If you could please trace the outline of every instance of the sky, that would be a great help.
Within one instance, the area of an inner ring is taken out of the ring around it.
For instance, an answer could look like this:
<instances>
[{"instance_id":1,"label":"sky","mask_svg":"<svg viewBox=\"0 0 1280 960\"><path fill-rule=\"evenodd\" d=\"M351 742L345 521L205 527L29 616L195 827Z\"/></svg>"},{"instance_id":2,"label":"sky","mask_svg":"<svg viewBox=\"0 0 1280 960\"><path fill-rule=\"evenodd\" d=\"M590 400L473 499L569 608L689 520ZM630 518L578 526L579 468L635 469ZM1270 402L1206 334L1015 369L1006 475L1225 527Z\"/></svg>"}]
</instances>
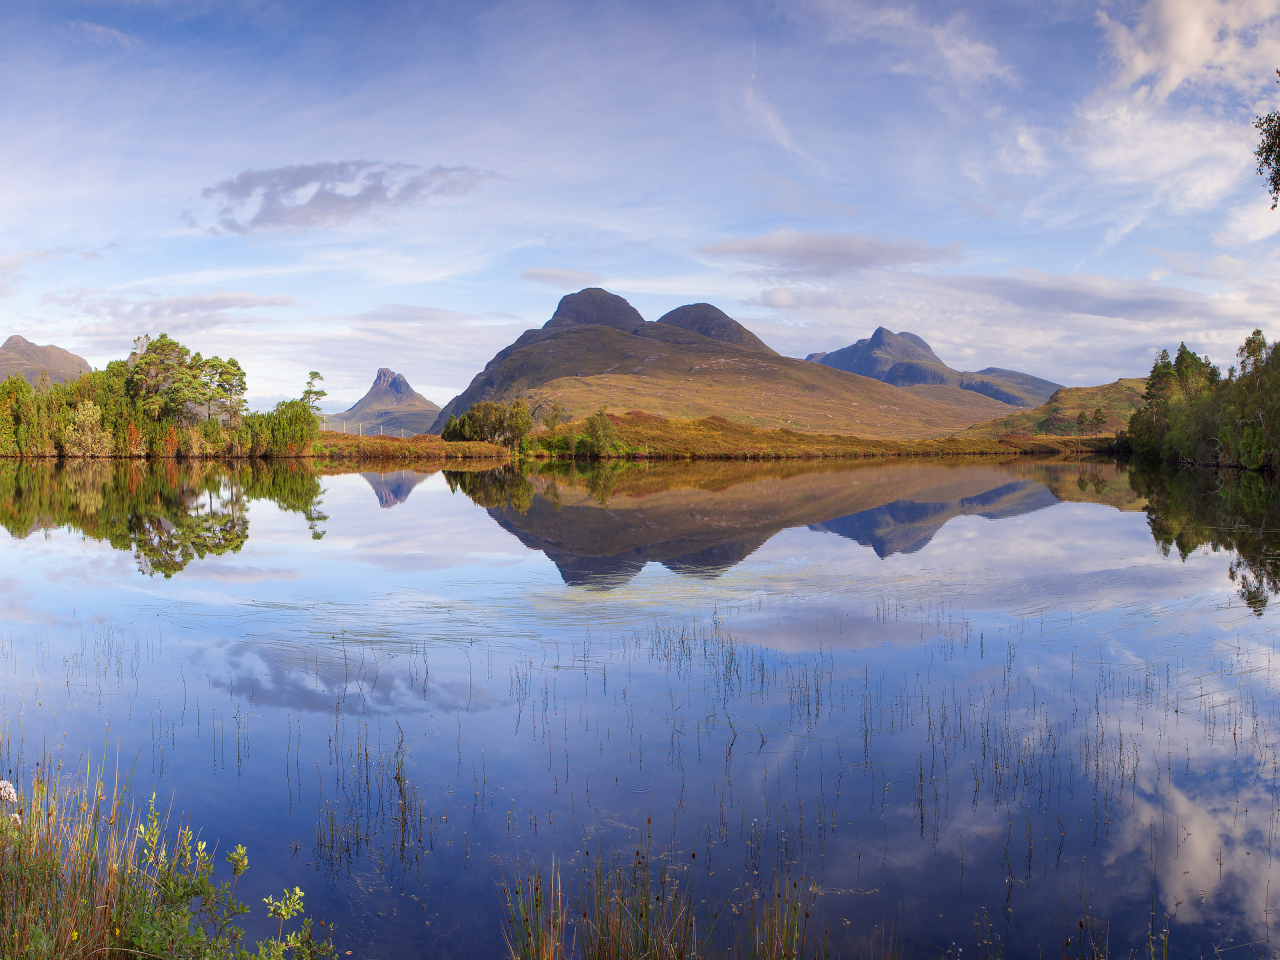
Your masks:
<instances>
[{"instance_id":1,"label":"sky","mask_svg":"<svg viewBox=\"0 0 1280 960\"><path fill-rule=\"evenodd\" d=\"M350 407L387 366L440 405L462 390L498 349L550 318L561 295L596 285L625 297L650 321L682 303L711 301L791 357L846 346L882 327L919 334L955 369L1012 368L1075 386L1146 374L1156 353L1184 342L1226 368L1251 329L1280 337L1280 218L1256 169L1254 117L1280 108L1280 0L954 3L754 2L355 3L181 0L8 1L0 9L0 334L64 346L98 366L126 355L135 336L165 332L205 355L235 356L245 367L255 405L299 394L309 369L323 373L330 411Z\"/></svg>"}]
</instances>

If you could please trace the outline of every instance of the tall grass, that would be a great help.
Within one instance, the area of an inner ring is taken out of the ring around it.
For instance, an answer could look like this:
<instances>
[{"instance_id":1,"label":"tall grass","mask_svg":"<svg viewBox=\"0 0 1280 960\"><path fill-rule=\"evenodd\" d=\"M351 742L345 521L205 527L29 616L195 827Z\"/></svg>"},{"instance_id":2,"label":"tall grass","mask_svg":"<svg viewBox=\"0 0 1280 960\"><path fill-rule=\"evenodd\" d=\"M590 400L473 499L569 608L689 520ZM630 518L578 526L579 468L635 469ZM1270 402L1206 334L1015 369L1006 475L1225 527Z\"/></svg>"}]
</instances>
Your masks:
<instances>
[{"instance_id":1,"label":"tall grass","mask_svg":"<svg viewBox=\"0 0 1280 960\"><path fill-rule=\"evenodd\" d=\"M535 868L530 874L522 875L517 861L517 877L513 883L504 885L503 891L507 901L508 923L503 935L514 960L566 960L574 955L572 946L566 951L566 933L568 926L562 899L560 877L553 857L550 871L545 875Z\"/></svg>"},{"instance_id":2,"label":"tall grass","mask_svg":"<svg viewBox=\"0 0 1280 960\"><path fill-rule=\"evenodd\" d=\"M241 944L245 932L234 923L250 909L235 898L236 884L249 865L245 849L239 845L226 856L233 878L219 885L213 883L214 853L184 825L171 834L168 813L156 810L154 793L144 814L130 802L127 777L123 783L117 770L108 795L101 768L96 774L87 766L80 787L63 787L59 767L45 763L25 788L0 781L0 957L36 960L157 957L190 960L249 960ZM302 910L302 891L296 888L281 901L266 900L269 915L280 918L279 936L259 943L256 956L265 960L303 960L337 956L331 942L314 940L310 919L303 921L301 930L284 935L283 922Z\"/></svg>"}]
</instances>

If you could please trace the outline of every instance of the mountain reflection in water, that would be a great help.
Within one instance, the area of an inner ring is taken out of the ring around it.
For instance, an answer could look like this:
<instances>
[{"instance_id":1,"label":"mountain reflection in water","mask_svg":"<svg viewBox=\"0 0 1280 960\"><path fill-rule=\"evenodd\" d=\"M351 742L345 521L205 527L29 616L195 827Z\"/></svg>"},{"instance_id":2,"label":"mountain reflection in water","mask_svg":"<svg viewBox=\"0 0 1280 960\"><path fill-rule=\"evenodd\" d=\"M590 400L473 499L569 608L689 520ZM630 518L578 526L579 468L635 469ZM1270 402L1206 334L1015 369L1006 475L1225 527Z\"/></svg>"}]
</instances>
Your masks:
<instances>
[{"instance_id":1,"label":"mountain reflection in water","mask_svg":"<svg viewBox=\"0 0 1280 960\"><path fill-rule=\"evenodd\" d=\"M950 519L964 515L996 519L1019 516L1066 501L1100 502L1133 511L1145 505L1128 485L1128 470L1113 463L942 463L936 461L865 464L696 464L548 465L529 473L509 469L481 474L447 473L451 485L464 491L522 543L553 560L566 584L608 589L626 583L651 561L679 573L713 578L752 554L779 531L797 527L832 533L871 547L880 558L921 550Z\"/></svg>"}]
</instances>

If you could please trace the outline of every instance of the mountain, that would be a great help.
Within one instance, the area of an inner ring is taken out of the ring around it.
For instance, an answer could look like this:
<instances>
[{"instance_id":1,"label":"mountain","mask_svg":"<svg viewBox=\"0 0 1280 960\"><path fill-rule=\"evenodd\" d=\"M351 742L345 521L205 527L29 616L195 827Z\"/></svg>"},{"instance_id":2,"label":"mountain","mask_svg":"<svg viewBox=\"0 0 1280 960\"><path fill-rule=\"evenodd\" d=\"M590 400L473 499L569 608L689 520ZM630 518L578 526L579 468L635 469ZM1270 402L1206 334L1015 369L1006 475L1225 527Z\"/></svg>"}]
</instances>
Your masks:
<instances>
[{"instance_id":1,"label":"mountain","mask_svg":"<svg viewBox=\"0 0 1280 960\"><path fill-rule=\"evenodd\" d=\"M1099 407L1108 417L1098 432L1111 435L1126 427L1131 414L1142 405L1146 384L1146 378L1127 378L1109 384L1084 388L1060 388L1043 404L1030 411L1019 412L973 425L963 434L992 438L1006 434L1074 436L1077 431L1077 416L1082 410L1090 418Z\"/></svg>"},{"instance_id":2,"label":"mountain","mask_svg":"<svg viewBox=\"0 0 1280 960\"><path fill-rule=\"evenodd\" d=\"M440 411L438 406L414 391L403 375L386 368L380 368L370 389L360 401L347 411L327 417L330 429L343 430L350 433L360 432L365 434L382 432L397 435L415 435L429 432Z\"/></svg>"},{"instance_id":3,"label":"mountain","mask_svg":"<svg viewBox=\"0 0 1280 960\"><path fill-rule=\"evenodd\" d=\"M558 401L575 420L606 404L614 411L640 410L682 420L717 415L741 424L880 437L918 438L945 434L1007 412L1008 404L946 383L915 393L847 371L778 355L746 327L709 303L684 305L649 323L623 298L595 287L562 298L552 318L542 328L529 330L493 358L466 389L442 409L431 431L439 434L451 414L461 414L478 401L526 399L536 415Z\"/></svg>"},{"instance_id":4,"label":"mountain","mask_svg":"<svg viewBox=\"0 0 1280 960\"><path fill-rule=\"evenodd\" d=\"M895 334L880 326L872 335L849 346L829 353L811 354L807 359L828 366L869 377L901 387L929 385L947 385L981 394L1013 406L1034 407L1046 401L1060 385L1023 373L990 367L976 373L955 371L940 360L926 341L914 334L905 331Z\"/></svg>"},{"instance_id":5,"label":"mountain","mask_svg":"<svg viewBox=\"0 0 1280 960\"><path fill-rule=\"evenodd\" d=\"M54 345L37 346L18 335L11 335L0 347L0 381L15 373L22 376L33 385L38 382L41 372L47 372L51 382L61 383L77 379L83 372L91 372L93 368L86 360Z\"/></svg>"}]
</instances>

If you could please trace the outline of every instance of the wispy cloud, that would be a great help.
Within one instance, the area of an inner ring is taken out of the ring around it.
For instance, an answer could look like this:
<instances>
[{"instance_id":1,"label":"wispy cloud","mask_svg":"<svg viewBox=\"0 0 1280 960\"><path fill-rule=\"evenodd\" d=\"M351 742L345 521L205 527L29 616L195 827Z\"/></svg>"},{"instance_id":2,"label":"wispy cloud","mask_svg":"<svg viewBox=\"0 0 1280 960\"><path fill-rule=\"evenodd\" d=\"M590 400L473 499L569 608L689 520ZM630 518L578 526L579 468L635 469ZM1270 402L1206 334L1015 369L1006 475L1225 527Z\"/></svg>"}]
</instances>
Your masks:
<instances>
[{"instance_id":1,"label":"wispy cloud","mask_svg":"<svg viewBox=\"0 0 1280 960\"><path fill-rule=\"evenodd\" d=\"M1017 77L1012 67L1003 62L994 46L974 37L971 24L963 13L957 13L943 21L928 18L909 5L877 6L843 0L819 0L811 5L828 24L831 39L838 41L861 39L874 40L908 50L908 55L896 66L900 73L924 73L933 71L941 63L953 80L968 83L996 80L1015 84Z\"/></svg>"},{"instance_id":2,"label":"wispy cloud","mask_svg":"<svg viewBox=\"0 0 1280 960\"><path fill-rule=\"evenodd\" d=\"M734 259L769 269L825 277L872 267L898 267L957 262L963 258L958 243L936 248L916 239L884 240L864 235L809 232L783 229L763 236L731 239L700 248L697 252L707 257Z\"/></svg>"},{"instance_id":3,"label":"wispy cloud","mask_svg":"<svg viewBox=\"0 0 1280 960\"><path fill-rule=\"evenodd\" d=\"M217 291L205 294L131 297L123 293L99 290L80 290L64 294L47 293L40 299L43 304L61 309L70 317L78 321L74 333L77 339L99 348L113 348L139 334L165 332L178 336L205 333L223 323L232 322L239 327L250 321L242 312L253 309L295 306L299 300L289 295L263 295L247 291Z\"/></svg>"},{"instance_id":4,"label":"wispy cloud","mask_svg":"<svg viewBox=\"0 0 1280 960\"><path fill-rule=\"evenodd\" d=\"M528 268L520 272L521 279L531 282L545 285L560 289L575 290L600 284L605 279L602 275L592 272L562 268Z\"/></svg>"},{"instance_id":5,"label":"wispy cloud","mask_svg":"<svg viewBox=\"0 0 1280 960\"><path fill-rule=\"evenodd\" d=\"M356 218L409 206L435 196L456 196L470 192L499 174L466 166L445 167L439 165L426 169L412 164L359 161L321 162L256 171L248 170L201 190L203 199L225 202L218 213L218 227L231 233L248 234L263 231L303 231L342 225ZM247 208L253 212L240 220L235 216Z\"/></svg>"},{"instance_id":6,"label":"wispy cloud","mask_svg":"<svg viewBox=\"0 0 1280 960\"><path fill-rule=\"evenodd\" d=\"M27 265L41 263L58 255L62 251L48 250L30 250L17 252L0 257L0 296L11 296L16 292L15 285L25 280L26 276L22 268Z\"/></svg>"},{"instance_id":7,"label":"wispy cloud","mask_svg":"<svg viewBox=\"0 0 1280 960\"><path fill-rule=\"evenodd\" d=\"M139 38L110 27L85 21L71 22L67 25L80 36L99 44L119 46L127 49L141 43Z\"/></svg>"}]
</instances>

